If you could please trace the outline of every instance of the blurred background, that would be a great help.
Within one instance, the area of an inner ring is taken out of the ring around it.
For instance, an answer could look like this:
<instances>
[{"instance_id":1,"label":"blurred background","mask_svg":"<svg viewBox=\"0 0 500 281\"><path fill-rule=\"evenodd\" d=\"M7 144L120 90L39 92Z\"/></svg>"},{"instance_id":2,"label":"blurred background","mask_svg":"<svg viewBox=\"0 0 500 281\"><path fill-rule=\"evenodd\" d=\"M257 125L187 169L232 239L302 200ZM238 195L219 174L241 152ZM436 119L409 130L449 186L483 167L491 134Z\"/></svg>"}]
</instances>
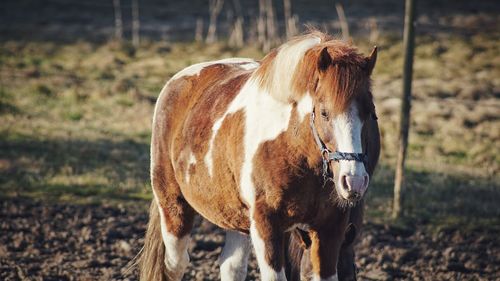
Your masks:
<instances>
[{"instance_id":1,"label":"blurred background","mask_svg":"<svg viewBox=\"0 0 500 281\"><path fill-rule=\"evenodd\" d=\"M137 280L137 269L127 267L142 245L151 193L149 179L149 145L154 102L165 82L181 68L198 62L229 57L248 57L259 59L288 38L303 33L309 25L354 43L366 55L375 44L379 47L379 58L373 75L374 93L382 137L382 157L366 199L365 226L357 247L357 262L360 280L500 280L500 207L500 2L493 0L417 1L412 111L402 219L390 220L402 90L404 1L392 0L367 1L279 0L191 0L177 1L155 0L2 0L0 6L0 280ZM192 263L184 280L218 280L217 258L224 240L223 232L207 222L198 219L190 249ZM248 280L259 278L256 263L251 261Z\"/></svg>"}]
</instances>

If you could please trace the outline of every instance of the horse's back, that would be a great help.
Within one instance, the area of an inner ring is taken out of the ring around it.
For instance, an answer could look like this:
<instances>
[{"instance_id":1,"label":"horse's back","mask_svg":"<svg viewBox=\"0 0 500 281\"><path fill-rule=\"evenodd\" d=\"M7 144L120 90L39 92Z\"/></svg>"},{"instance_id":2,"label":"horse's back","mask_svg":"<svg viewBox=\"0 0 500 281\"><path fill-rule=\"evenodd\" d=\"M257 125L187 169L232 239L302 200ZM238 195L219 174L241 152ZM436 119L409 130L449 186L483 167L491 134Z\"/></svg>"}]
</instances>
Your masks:
<instances>
[{"instance_id":1,"label":"horse's back","mask_svg":"<svg viewBox=\"0 0 500 281\"><path fill-rule=\"evenodd\" d=\"M162 90L157 100L153 120L153 138L159 138L172 144L173 140L172 137L177 135L179 131L183 132L184 127L192 126L197 124L189 124L194 122L197 116L205 117L208 115L217 115L224 105L225 101L232 100L232 95L236 94L235 89L227 89L229 84L234 84L246 81L249 76L250 71L259 65L254 60L242 58L231 58L220 60L195 64L187 67L175 74L166 84Z\"/></svg>"},{"instance_id":2,"label":"horse's back","mask_svg":"<svg viewBox=\"0 0 500 281\"><path fill-rule=\"evenodd\" d=\"M237 112L229 116L225 114L232 100L236 97L258 63L249 59L228 59L193 65L177 73L165 86L158 99L153 120L152 147L152 172L156 163L170 163L175 180L182 191L182 196L202 215L220 226L245 231L248 227L247 215L244 206L239 197L234 173L238 172L236 167L242 154L242 148L235 139L243 135L243 122L239 122L243 117L242 112ZM218 135L213 135L214 130L218 130ZM206 161L208 154L212 161ZM228 216L235 219L227 221Z\"/></svg>"}]
</instances>

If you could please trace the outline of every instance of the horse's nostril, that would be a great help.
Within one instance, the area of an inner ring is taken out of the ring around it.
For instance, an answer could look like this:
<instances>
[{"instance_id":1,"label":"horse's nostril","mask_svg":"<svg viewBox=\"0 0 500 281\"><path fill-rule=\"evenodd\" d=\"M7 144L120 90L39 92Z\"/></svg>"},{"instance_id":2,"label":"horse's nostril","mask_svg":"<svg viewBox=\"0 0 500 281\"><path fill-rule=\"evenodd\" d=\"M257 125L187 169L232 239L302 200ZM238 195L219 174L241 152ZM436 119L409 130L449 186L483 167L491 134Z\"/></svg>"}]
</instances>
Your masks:
<instances>
[{"instance_id":1,"label":"horse's nostril","mask_svg":"<svg viewBox=\"0 0 500 281\"><path fill-rule=\"evenodd\" d=\"M343 189L348 190L350 189L347 182L346 175L342 175L341 178L341 185Z\"/></svg>"},{"instance_id":2,"label":"horse's nostril","mask_svg":"<svg viewBox=\"0 0 500 281\"><path fill-rule=\"evenodd\" d=\"M369 181L369 177L370 176L366 175L364 177L364 182L363 186L366 188L368 185Z\"/></svg>"}]
</instances>

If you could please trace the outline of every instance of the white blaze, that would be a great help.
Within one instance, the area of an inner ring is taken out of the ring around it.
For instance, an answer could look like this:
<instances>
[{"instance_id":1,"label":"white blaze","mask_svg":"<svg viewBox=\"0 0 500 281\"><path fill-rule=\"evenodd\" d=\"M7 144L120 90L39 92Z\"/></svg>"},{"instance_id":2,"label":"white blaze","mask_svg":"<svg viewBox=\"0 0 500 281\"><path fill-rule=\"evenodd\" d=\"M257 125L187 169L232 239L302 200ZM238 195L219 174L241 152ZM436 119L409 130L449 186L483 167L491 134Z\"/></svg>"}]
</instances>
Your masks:
<instances>
[{"instance_id":1,"label":"white blaze","mask_svg":"<svg viewBox=\"0 0 500 281\"><path fill-rule=\"evenodd\" d=\"M363 153L362 148L361 133L363 124L359 117L359 113L357 105L354 101L349 107L347 111L337 116L332 120L333 124L333 130L337 146L337 151L355 153ZM356 161L346 161L340 160L340 174L344 174L360 176L364 176L366 173L363 163Z\"/></svg>"}]
</instances>

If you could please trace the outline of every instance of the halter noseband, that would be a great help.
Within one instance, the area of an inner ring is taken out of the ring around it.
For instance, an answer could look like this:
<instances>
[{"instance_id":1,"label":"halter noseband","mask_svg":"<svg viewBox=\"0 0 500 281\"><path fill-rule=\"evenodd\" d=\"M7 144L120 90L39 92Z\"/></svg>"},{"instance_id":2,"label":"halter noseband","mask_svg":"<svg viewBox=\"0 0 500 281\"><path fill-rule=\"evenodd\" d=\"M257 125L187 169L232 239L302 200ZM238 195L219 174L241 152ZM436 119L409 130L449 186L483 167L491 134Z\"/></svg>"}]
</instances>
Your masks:
<instances>
[{"instance_id":1,"label":"halter noseband","mask_svg":"<svg viewBox=\"0 0 500 281\"><path fill-rule=\"evenodd\" d=\"M331 152L326 146L320 138L316 128L314 124L315 114L313 109L310 120L310 124L313 136L317 145L320 150L322 158L323 170L322 172L325 184L329 180L333 181L334 174L329 167L330 161L335 161L339 162L340 160L351 161L356 161L360 162L365 163L368 158L366 153L339 152L340 151Z\"/></svg>"}]
</instances>

